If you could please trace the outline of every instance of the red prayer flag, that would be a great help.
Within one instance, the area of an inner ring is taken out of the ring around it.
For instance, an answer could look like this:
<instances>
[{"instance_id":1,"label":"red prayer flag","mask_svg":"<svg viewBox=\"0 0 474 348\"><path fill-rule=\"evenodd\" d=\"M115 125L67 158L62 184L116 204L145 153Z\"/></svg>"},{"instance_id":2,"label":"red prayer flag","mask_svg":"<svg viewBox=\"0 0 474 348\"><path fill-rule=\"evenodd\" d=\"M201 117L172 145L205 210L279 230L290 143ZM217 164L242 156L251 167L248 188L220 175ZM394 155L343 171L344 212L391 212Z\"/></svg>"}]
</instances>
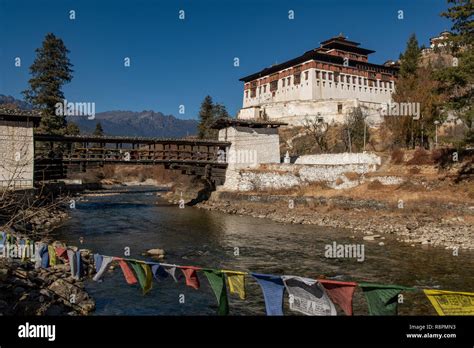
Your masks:
<instances>
[{"instance_id":1,"label":"red prayer flag","mask_svg":"<svg viewBox=\"0 0 474 348\"><path fill-rule=\"evenodd\" d=\"M118 261L123 273L127 283L131 285L137 283L137 280L134 274L126 262L126 261L121 258L116 257L115 256L113 260L117 260Z\"/></svg>"},{"instance_id":2,"label":"red prayer flag","mask_svg":"<svg viewBox=\"0 0 474 348\"><path fill-rule=\"evenodd\" d=\"M55 247L55 251L57 256L66 260L68 260L67 252L67 248L59 247Z\"/></svg>"},{"instance_id":3,"label":"red prayer flag","mask_svg":"<svg viewBox=\"0 0 474 348\"><path fill-rule=\"evenodd\" d=\"M346 315L351 316L353 315L352 306L353 296L357 283L353 282L345 282L323 279L317 279L324 287L328 295L334 303L339 305Z\"/></svg>"},{"instance_id":4,"label":"red prayer flag","mask_svg":"<svg viewBox=\"0 0 474 348\"><path fill-rule=\"evenodd\" d=\"M197 276L197 272L195 272L201 268L190 266L180 266L181 270L183 273L185 277L186 283L186 285L191 287L197 290L200 286L199 280Z\"/></svg>"}]
</instances>

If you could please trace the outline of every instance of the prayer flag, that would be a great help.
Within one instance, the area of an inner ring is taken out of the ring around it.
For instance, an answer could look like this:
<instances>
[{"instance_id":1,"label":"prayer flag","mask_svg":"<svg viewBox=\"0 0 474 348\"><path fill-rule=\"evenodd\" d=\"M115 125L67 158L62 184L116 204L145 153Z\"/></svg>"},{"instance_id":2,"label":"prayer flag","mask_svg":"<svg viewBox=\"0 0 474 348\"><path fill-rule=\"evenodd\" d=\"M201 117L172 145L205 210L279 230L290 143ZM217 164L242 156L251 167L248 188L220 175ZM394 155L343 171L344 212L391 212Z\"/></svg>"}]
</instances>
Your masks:
<instances>
[{"instance_id":1,"label":"prayer flag","mask_svg":"<svg viewBox=\"0 0 474 348\"><path fill-rule=\"evenodd\" d=\"M149 265L144 263L132 262L131 265L135 272L144 295L149 291L151 290L152 286L152 273Z\"/></svg>"},{"instance_id":2,"label":"prayer flag","mask_svg":"<svg viewBox=\"0 0 474 348\"><path fill-rule=\"evenodd\" d=\"M284 285L280 276L270 275L264 274L250 273L256 279L260 286L262 290L264 296L266 311L267 315L272 316L283 315L283 308L282 310L283 302Z\"/></svg>"},{"instance_id":3,"label":"prayer flag","mask_svg":"<svg viewBox=\"0 0 474 348\"><path fill-rule=\"evenodd\" d=\"M68 260L67 253L67 248L61 247L55 247L55 250L57 257L62 258L66 260ZM98 254L94 254L94 256L95 258L95 255L99 255Z\"/></svg>"},{"instance_id":4,"label":"prayer flag","mask_svg":"<svg viewBox=\"0 0 474 348\"><path fill-rule=\"evenodd\" d=\"M397 315L398 296L402 291L407 290L415 290L412 288L395 285L387 285L362 282L358 284L362 289L368 303L369 315Z\"/></svg>"},{"instance_id":5,"label":"prayer flag","mask_svg":"<svg viewBox=\"0 0 474 348\"><path fill-rule=\"evenodd\" d=\"M73 250L69 249L68 248L67 253L70 266L71 274L74 278L76 274L76 268L77 270L76 263L77 265L77 260L75 256L75 252Z\"/></svg>"},{"instance_id":6,"label":"prayer flag","mask_svg":"<svg viewBox=\"0 0 474 348\"><path fill-rule=\"evenodd\" d=\"M222 271L214 270L202 270L207 278L214 293L217 299L218 303L218 312L217 310L218 315L227 315L229 312L229 308L227 294L225 279L225 275Z\"/></svg>"},{"instance_id":7,"label":"prayer flag","mask_svg":"<svg viewBox=\"0 0 474 348\"><path fill-rule=\"evenodd\" d=\"M223 270L222 272L226 273L230 293L236 294L238 295L240 299L245 300L246 296L245 287L245 278L246 272Z\"/></svg>"},{"instance_id":8,"label":"prayer flag","mask_svg":"<svg viewBox=\"0 0 474 348\"><path fill-rule=\"evenodd\" d=\"M195 289L199 289L200 285L196 270L201 269L193 266L181 266L181 270L185 277L186 283L186 285L191 287Z\"/></svg>"},{"instance_id":9,"label":"prayer flag","mask_svg":"<svg viewBox=\"0 0 474 348\"><path fill-rule=\"evenodd\" d=\"M115 257L114 260L117 260L122 270L124 276L127 283L131 285L137 283L137 279L128 265L126 261L121 258Z\"/></svg>"},{"instance_id":10,"label":"prayer flag","mask_svg":"<svg viewBox=\"0 0 474 348\"><path fill-rule=\"evenodd\" d=\"M154 278L157 280L167 279L170 275L174 280L176 282L178 281L175 273L176 271L176 266L174 265L154 264L151 267Z\"/></svg>"},{"instance_id":11,"label":"prayer flag","mask_svg":"<svg viewBox=\"0 0 474 348\"><path fill-rule=\"evenodd\" d=\"M76 279L80 279L82 277L83 271L83 267L82 262L81 255L80 251L76 251L78 252L75 252L76 266L76 271L74 276Z\"/></svg>"},{"instance_id":12,"label":"prayer flag","mask_svg":"<svg viewBox=\"0 0 474 348\"><path fill-rule=\"evenodd\" d=\"M289 303L290 309L307 315L318 316L337 315L337 313L334 305L326 293L323 286L316 280L312 279L294 276L281 276L289 296Z\"/></svg>"},{"instance_id":13,"label":"prayer flag","mask_svg":"<svg viewBox=\"0 0 474 348\"><path fill-rule=\"evenodd\" d=\"M94 254L94 262L96 273L98 273L101 267L102 262L103 258L102 255L98 254ZM58 253L58 248L56 250ZM58 254L59 256L59 253Z\"/></svg>"},{"instance_id":14,"label":"prayer flag","mask_svg":"<svg viewBox=\"0 0 474 348\"><path fill-rule=\"evenodd\" d=\"M55 266L56 264L56 252L53 246L51 245L48 246L49 260L49 265L51 266Z\"/></svg>"},{"instance_id":15,"label":"prayer flag","mask_svg":"<svg viewBox=\"0 0 474 348\"><path fill-rule=\"evenodd\" d=\"M438 314L438 315L442 316L449 315L474 315L474 293L464 292L457 292L438 290L431 290L425 289L424 292L427 297L428 298Z\"/></svg>"},{"instance_id":16,"label":"prayer flag","mask_svg":"<svg viewBox=\"0 0 474 348\"><path fill-rule=\"evenodd\" d=\"M114 257L106 256L102 256L102 261L101 261L99 270L93 278L94 281L98 281L103 275L107 269L108 265L112 262L113 258ZM68 253L69 255L69 251L68 249Z\"/></svg>"},{"instance_id":17,"label":"prayer flag","mask_svg":"<svg viewBox=\"0 0 474 348\"><path fill-rule=\"evenodd\" d=\"M42 269L43 268L48 268L49 264L49 260L48 247L46 244L43 244L40 249L39 254L41 261L40 261Z\"/></svg>"},{"instance_id":18,"label":"prayer flag","mask_svg":"<svg viewBox=\"0 0 474 348\"><path fill-rule=\"evenodd\" d=\"M353 282L344 282L325 279L319 279L318 281L322 284L332 302L338 304L347 316L352 316L353 314L352 306L353 300L353 296L357 283Z\"/></svg>"}]
</instances>

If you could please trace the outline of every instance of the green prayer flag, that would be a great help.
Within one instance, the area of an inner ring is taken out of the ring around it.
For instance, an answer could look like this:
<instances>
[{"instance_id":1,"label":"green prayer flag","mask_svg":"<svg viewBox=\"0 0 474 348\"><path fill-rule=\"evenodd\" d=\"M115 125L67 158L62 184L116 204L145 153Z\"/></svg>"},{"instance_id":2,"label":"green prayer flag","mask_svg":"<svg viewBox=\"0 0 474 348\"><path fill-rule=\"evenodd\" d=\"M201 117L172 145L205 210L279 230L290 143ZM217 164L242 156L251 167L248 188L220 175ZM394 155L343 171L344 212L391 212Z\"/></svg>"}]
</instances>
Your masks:
<instances>
[{"instance_id":1,"label":"green prayer flag","mask_svg":"<svg viewBox=\"0 0 474 348\"><path fill-rule=\"evenodd\" d=\"M141 263L131 262L131 265L135 272L138 279L140 285L144 294L151 290L152 286L152 273L149 265L147 264Z\"/></svg>"},{"instance_id":2,"label":"green prayer flag","mask_svg":"<svg viewBox=\"0 0 474 348\"><path fill-rule=\"evenodd\" d=\"M225 275L222 271L214 270L202 270L207 278L212 289L217 299L218 303L218 308L217 315L227 315L229 312L229 308L227 294L226 284L225 279Z\"/></svg>"},{"instance_id":3,"label":"green prayer flag","mask_svg":"<svg viewBox=\"0 0 474 348\"><path fill-rule=\"evenodd\" d=\"M412 288L395 285L387 285L372 283L359 282L358 284L362 289L366 299L368 303L369 315L397 315L398 296L402 291L407 290L415 290Z\"/></svg>"}]
</instances>

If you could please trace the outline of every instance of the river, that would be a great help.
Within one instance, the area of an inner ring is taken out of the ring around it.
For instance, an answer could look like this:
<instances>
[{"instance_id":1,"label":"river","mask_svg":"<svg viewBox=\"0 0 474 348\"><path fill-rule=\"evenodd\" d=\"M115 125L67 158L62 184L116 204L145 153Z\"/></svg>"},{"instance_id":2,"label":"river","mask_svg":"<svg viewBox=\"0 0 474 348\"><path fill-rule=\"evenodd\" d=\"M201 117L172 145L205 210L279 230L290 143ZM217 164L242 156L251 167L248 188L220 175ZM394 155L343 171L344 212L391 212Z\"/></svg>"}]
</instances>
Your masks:
<instances>
[{"instance_id":1,"label":"river","mask_svg":"<svg viewBox=\"0 0 474 348\"><path fill-rule=\"evenodd\" d=\"M295 275L314 278L322 275L342 280L365 281L458 291L474 291L474 252L461 251L455 257L450 249L413 247L400 243L387 234L383 247L376 242L363 241L362 236L349 230L336 229L307 225L291 225L251 217L230 215L189 207L182 209L163 200L154 192L144 192L141 186L138 191L122 194L98 196L84 196L70 212L71 219L55 232L58 238L69 244L87 248L105 255L123 256L126 247L130 248L131 258L148 259L141 254L150 248L163 248L167 254L164 262L185 265L205 266L209 268L251 271L270 274ZM199 274L201 287L198 291L185 286L184 279L177 283L170 279L154 283L151 291L145 297L137 285L127 285L119 267L112 272L106 274L101 282L86 281L86 289L96 301L95 315L213 315L216 310L216 300L204 275ZM248 277L247 282L247 299L243 301L229 294L230 315L264 315L263 295L257 283ZM421 291L404 293L403 303L399 304L399 315L435 315L435 312ZM343 258L333 259L325 257L325 246L334 243L365 244L365 259L362 263L353 258ZM361 290L357 288L354 299L354 315L367 315L367 306ZM292 314L287 307L285 313ZM84 243L78 242L81 236Z\"/></svg>"}]
</instances>

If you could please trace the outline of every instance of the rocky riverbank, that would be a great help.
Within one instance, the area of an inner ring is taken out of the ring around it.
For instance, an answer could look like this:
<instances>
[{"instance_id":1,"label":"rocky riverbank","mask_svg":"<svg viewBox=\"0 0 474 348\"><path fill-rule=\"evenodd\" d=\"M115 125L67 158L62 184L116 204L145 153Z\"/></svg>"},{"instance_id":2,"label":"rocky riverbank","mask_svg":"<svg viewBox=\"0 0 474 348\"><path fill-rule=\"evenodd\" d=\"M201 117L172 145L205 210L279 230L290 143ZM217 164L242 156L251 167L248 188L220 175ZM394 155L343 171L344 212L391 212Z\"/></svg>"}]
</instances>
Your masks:
<instances>
[{"instance_id":1,"label":"rocky riverbank","mask_svg":"<svg viewBox=\"0 0 474 348\"><path fill-rule=\"evenodd\" d=\"M474 231L470 222L466 217L471 217L474 213L474 207L467 205L429 206L424 209L419 206L414 207L406 206L402 208L390 205L385 202L373 200L356 200L346 197L300 197L280 195L266 195L244 194L228 192L215 192L209 200L196 205L202 209L221 211L228 214L247 215L259 218L267 218L277 222L299 224L311 224L315 225L350 229L361 234L364 241L383 244L384 234L393 234L398 241L408 243L413 246L422 245L427 245L452 249L469 249L474 250Z\"/></svg>"},{"instance_id":2,"label":"rocky riverbank","mask_svg":"<svg viewBox=\"0 0 474 348\"><path fill-rule=\"evenodd\" d=\"M16 260L0 259L0 315L86 315L95 309L95 303L84 289L84 282L73 279L69 272L69 266L63 264L48 268L43 268L35 269L31 263L23 262Z\"/></svg>"},{"instance_id":3,"label":"rocky riverbank","mask_svg":"<svg viewBox=\"0 0 474 348\"><path fill-rule=\"evenodd\" d=\"M48 268L35 268L34 261L8 257L1 247L0 260L0 315L86 315L95 309L95 303L85 290L83 282L72 277L70 267L67 263L61 262ZM16 238L27 238L32 241L50 244L55 246L66 247L59 241L52 242L51 231L69 218L63 203L69 201L64 198L56 204L52 204L45 208L29 208L27 218L13 224L13 227L5 227L1 230ZM92 256L90 251L83 249L80 254L86 274L91 274L93 270ZM67 246L76 251L77 247Z\"/></svg>"}]
</instances>

